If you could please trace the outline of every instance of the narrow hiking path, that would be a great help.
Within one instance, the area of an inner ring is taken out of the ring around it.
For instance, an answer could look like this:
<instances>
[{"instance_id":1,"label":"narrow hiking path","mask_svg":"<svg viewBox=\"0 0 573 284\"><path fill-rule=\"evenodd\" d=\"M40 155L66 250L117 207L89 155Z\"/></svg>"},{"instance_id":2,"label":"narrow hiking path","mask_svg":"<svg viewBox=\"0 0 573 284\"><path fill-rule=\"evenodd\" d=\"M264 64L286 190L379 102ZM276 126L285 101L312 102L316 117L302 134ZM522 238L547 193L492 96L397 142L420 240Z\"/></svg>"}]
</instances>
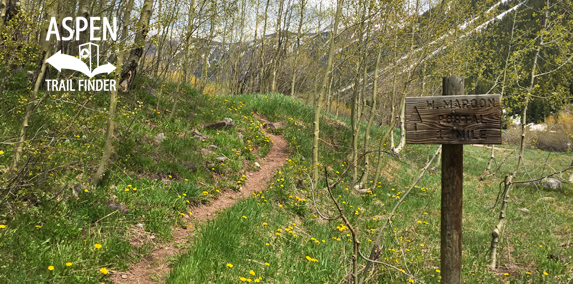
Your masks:
<instances>
[{"instance_id":1,"label":"narrow hiking path","mask_svg":"<svg viewBox=\"0 0 573 284\"><path fill-rule=\"evenodd\" d=\"M165 243L159 243L151 254L138 263L131 266L128 271L112 271L111 279L113 283L123 283L130 284L135 283L142 284L163 283L169 271L169 259L190 246L186 243L193 234L197 224L204 222L215 217L215 213L220 210L231 207L241 198L247 198L254 192L259 192L265 189L267 184L273 175L285 162L288 155L288 143L282 136L270 134L273 143L272 147L266 156L258 161L261 167L259 171L248 171L246 174L246 181L244 186L237 192L229 190L223 193L218 199L207 205L200 205L191 209L193 218L187 222L186 229L178 228L173 230L173 237L172 241Z\"/></svg>"}]
</instances>

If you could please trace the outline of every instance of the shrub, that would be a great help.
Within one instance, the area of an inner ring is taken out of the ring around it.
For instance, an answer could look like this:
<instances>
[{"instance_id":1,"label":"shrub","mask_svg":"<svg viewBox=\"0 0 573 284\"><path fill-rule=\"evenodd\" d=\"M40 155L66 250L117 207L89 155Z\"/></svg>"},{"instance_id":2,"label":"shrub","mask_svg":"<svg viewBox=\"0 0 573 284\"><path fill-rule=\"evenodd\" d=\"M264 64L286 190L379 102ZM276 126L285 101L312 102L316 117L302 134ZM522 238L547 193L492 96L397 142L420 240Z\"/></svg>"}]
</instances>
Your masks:
<instances>
[{"instance_id":1,"label":"shrub","mask_svg":"<svg viewBox=\"0 0 573 284\"><path fill-rule=\"evenodd\" d=\"M535 148L546 151L561 152L573 151L573 114L571 110L565 109L565 110L556 115L546 118L545 130L541 131L528 131L526 137L525 146L529 148ZM521 137L521 128L519 125L510 127L503 133L503 138L504 144L519 145Z\"/></svg>"}]
</instances>

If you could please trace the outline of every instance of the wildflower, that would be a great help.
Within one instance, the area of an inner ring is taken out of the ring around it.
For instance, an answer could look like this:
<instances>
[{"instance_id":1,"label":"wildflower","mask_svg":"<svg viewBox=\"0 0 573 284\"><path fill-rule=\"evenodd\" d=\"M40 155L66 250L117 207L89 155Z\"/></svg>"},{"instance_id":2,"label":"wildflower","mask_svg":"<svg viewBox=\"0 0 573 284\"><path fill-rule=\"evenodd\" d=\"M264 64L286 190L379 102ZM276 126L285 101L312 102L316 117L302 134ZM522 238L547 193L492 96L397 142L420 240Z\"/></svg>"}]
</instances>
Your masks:
<instances>
[{"instance_id":1,"label":"wildflower","mask_svg":"<svg viewBox=\"0 0 573 284\"><path fill-rule=\"evenodd\" d=\"M412 279L407 280L411 283L414 283L414 280Z\"/></svg>"},{"instance_id":2,"label":"wildflower","mask_svg":"<svg viewBox=\"0 0 573 284\"><path fill-rule=\"evenodd\" d=\"M240 280L244 282L248 280L244 277L239 277Z\"/></svg>"},{"instance_id":3,"label":"wildflower","mask_svg":"<svg viewBox=\"0 0 573 284\"><path fill-rule=\"evenodd\" d=\"M526 273L527 275L531 275L531 272L527 271Z\"/></svg>"},{"instance_id":4,"label":"wildflower","mask_svg":"<svg viewBox=\"0 0 573 284\"><path fill-rule=\"evenodd\" d=\"M268 243L264 244L267 246L270 246L270 244Z\"/></svg>"},{"instance_id":5,"label":"wildflower","mask_svg":"<svg viewBox=\"0 0 573 284\"><path fill-rule=\"evenodd\" d=\"M103 246L100 244L96 244L93 246L97 249L99 249Z\"/></svg>"},{"instance_id":6,"label":"wildflower","mask_svg":"<svg viewBox=\"0 0 573 284\"><path fill-rule=\"evenodd\" d=\"M252 270L250 270L249 274L254 276L255 274L256 273Z\"/></svg>"},{"instance_id":7,"label":"wildflower","mask_svg":"<svg viewBox=\"0 0 573 284\"><path fill-rule=\"evenodd\" d=\"M247 219L247 217L246 216L242 216L243 219Z\"/></svg>"},{"instance_id":8,"label":"wildflower","mask_svg":"<svg viewBox=\"0 0 573 284\"><path fill-rule=\"evenodd\" d=\"M70 267L68 266L72 266L72 263L71 262L67 262L66 265L66 266Z\"/></svg>"},{"instance_id":9,"label":"wildflower","mask_svg":"<svg viewBox=\"0 0 573 284\"><path fill-rule=\"evenodd\" d=\"M233 266L231 263L227 263L226 266L230 268L234 267Z\"/></svg>"},{"instance_id":10,"label":"wildflower","mask_svg":"<svg viewBox=\"0 0 573 284\"><path fill-rule=\"evenodd\" d=\"M88 190L89 189L84 189L84 193L85 191L87 194Z\"/></svg>"},{"instance_id":11,"label":"wildflower","mask_svg":"<svg viewBox=\"0 0 573 284\"><path fill-rule=\"evenodd\" d=\"M505 272L507 273L504 273L505 276L509 276L509 273Z\"/></svg>"},{"instance_id":12,"label":"wildflower","mask_svg":"<svg viewBox=\"0 0 573 284\"><path fill-rule=\"evenodd\" d=\"M0 225L0 229L4 229L7 227L4 225Z\"/></svg>"},{"instance_id":13,"label":"wildflower","mask_svg":"<svg viewBox=\"0 0 573 284\"><path fill-rule=\"evenodd\" d=\"M265 221L263 224L264 226L268 225Z\"/></svg>"},{"instance_id":14,"label":"wildflower","mask_svg":"<svg viewBox=\"0 0 573 284\"><path fill-rule=\"evenodd\" d=\"M435 270L437 271L435 272L440 273L440 270L438 269Z\"/></svg>"},{"instance_id":15,"label":"wildflower","mask_svg":"<svg viewBox=\"0 0 573 284\"><path fill-rule=\"evenodd\" d=\"M549 274L547 272L543 272L543 274L547 276Z\"/></svg>"},{"instance_id":16,"label":"wildflower","mask_svg":"<svg viewBox=\"0 0 573 284\"><path fill-rule=\"evenodd\" d=\"M269 266L271 265L267 262L265 262L266 267L267 266Z\"/></svg>"},{"instance_id":17,"label":"wildflower","mask_svg":"<svg viewBox=\"0 0 573 284\"><path fill-rule=\"evenodd\" d=\"M51 271L54 270L54 266L49 266L48 269L49 270Z\"/></svg>"},{"instance_id":18,"label":"wildflower","mask_svg":"<svg viewBox=\"0 0 573 284\"><path fill-rule=\"evenodd\" d=\"M36 228L41 228L41 225L36 225Z\"/></svg>"},{"instance_id":19,"label":"wildflower","mask_svg":"<svg viewBox=\"0 0 573 284\"><path fill-rule=\"evenodd\" d=\"M3 155L4 153L4 151L0 150L0 155Z\"/></svg>"},{"instance_id":20,"label":"wildflower","mask_svg":"<svg viewBox=\"0 0 573 284\"><path fill-rule=\"evenodd\" d=\"M420 244L421 247L425 246L423 245L425 244Z\"/></svg>"},{"instance_id":21,"label":"wildflower","mask_svg":"<svg viewBox=\"0 0 573 284\"><path fill-rule=\"evenodd\" d=\"M106 274L108 274L108 270L104 267L105 268L101 268L100 271L102 273L105 275Z\"/></svg>"}]
</instances>

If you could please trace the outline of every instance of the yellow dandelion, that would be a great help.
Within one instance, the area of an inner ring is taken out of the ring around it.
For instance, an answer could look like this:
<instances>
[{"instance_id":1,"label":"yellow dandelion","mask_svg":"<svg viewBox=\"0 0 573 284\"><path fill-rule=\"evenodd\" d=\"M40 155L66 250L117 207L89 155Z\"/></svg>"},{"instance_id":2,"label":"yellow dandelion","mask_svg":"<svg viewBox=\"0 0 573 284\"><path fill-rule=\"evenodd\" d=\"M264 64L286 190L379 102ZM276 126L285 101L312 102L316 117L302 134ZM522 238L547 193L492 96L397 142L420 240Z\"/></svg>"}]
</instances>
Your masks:
<instances>
[{"instance_id":1,"label":"yellow dandelion","mask_svg":"<svg viewBox=\"0 0 573 284\"><path fill-rule=\"evenodd\" d=\"M108 270L104 267L105 268L101 268L100 271L102 273L105 275L106 274L108 274Z\"/></svg>"},{"instance_id":2,"label":"yellow dandelion","mask_svg":"<svg viewBox=\"0 0 573 284\"><path fill-rule=\"evenodd\" d=\"M244 277L241 277L240 275L239 280L244 282L248 280Z\"/></svg>"},{"instance_id":3,"label":"yellow dandelion","mask_svg":"<svg viewBox=\"0 0 573 284\"><path fill-rule=\"evenodd\" d=\"M234 267L233 266L231 263L227 263L226 266L230 268Z\"/></svg>"},{"instance_id":4,"label":"yellow dandelion","mask_svg":"<svg viewBox=\"0 0 573 284\"><path fill-rule=\"evenodd\" d=\"M547 272L543 272L543 274L547 276L549 274Z\"/></svg>"},{"instance_id":5,"label":"yellow dandelion","mask_svg":"<svg viewBox=\"0 0 573 284\"><path fill-rule=\"evenodd\" d=\"M54 270L54 266L49 266L48 269L49 270L51 271Z\"/></svg>"},{"instance_id":6,"label":"yellow dandelion","mask_svg":"<svg viewBox=\"0 0 573 284\"><path fill-rule=\"evenodd\" d=\"M254 276L255 274L255 273L252 269L251 271L250 269L249 274Z\"/></svg>"},{"instance_id":7,"label":"yellow dandelion","mask_svg":"<svg viewBox=\"0 0 573 284\"><path fill-rule=\"evenodd\" d=\"M70 267L68 266L72 266L72 263L71 262L67 262L66 265L66 266Z\"/></svg>"},{"instance_id":8,"label":"yellow dandelion","mask_svg":"<svg viewBox=\"0 0 573 284\"><path fill-rule=\"evenodd\" d=\"M93 246L97 249L99 249L103 246L100 244L96 244Z\"/></svg>"},{"instance_id":9,"label":"yellow dandelion","mask_svg":"<svg viewBox=\"0 0 573 284\"><path fill-rule=\"evenodd\" d=\"M0 225L0 229L4 229L7 227L4 225Z\"/></svg>"}]
</instances>

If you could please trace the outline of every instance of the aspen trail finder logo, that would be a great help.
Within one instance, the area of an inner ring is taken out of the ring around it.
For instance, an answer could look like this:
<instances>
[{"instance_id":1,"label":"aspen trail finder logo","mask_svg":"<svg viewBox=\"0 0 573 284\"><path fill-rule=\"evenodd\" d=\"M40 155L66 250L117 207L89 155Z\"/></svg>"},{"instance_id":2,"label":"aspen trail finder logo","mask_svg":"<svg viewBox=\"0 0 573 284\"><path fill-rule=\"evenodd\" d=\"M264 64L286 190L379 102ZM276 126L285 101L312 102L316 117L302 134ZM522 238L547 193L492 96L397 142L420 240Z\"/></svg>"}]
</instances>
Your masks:
<instances>
[{"instance_id":1,"label":"aspen trail finder logo","mask_svg":"<svg viewBox=\"0 0 573 284\"><path fill-rule=\"evenodd\" d=\"M99 45L89 42L78 46L78 56L63 54L60 50L45 61L61 72L62 68L80 72L86 75L89 79L69 80L46 80L47 91L116 91L116 81L112 79L107 79L89 80L92 78L99 74L109 74L117 68L109 63L100 65L99 49ZM52 16L46 38L48 42L53 34L58 41L70 41L75 37L76 42L80 40L80 34L88 30L88 19L81 17L75 18L75 29L67 25L74 19L68 16L62 20L61 27L68 32L67 36L60 37L58 26L55 17ZM116 18L113 18L113 29L106 17L90 17L89 22L89 27L90 41L102 40L106 40L108 34L115 41L117 38L117 23ZM100 20L104 27L97 25ZM95 35L101 33L101 37Z\"/></svg>"}]
</instances>

